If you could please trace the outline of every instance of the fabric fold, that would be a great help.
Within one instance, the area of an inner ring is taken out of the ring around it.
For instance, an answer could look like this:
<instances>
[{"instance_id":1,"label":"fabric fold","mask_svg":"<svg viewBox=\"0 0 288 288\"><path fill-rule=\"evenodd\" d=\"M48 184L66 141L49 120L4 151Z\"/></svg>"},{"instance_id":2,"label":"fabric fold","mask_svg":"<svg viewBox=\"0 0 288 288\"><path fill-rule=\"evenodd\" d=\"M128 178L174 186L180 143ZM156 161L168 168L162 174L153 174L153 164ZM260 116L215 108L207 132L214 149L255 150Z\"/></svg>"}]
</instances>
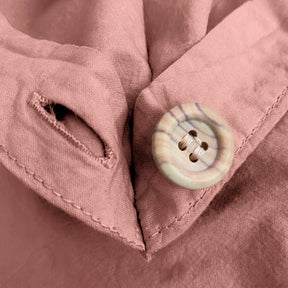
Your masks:
<instances>
[{"instance_id":1,"label":"fabric fold","mask_svg":"<svg viewBox=\"0 0 288 288\"><path fill-rule=\"evenodd\" d=\"M68 45L60 45L53 42L33 39L12 28L2 15L0 21L0 60L1 82L0 95L1 99L0 132L0 159L4 166L40 195L56 206L94 228L120 240L126 244L139 250L145 250L134 204L134 195L127 162L122 143L123 132L128 113L128 108L121 82L113 65L98 50ZM49 110L49 106L61 108L60 110ZM82 137L83 130L91 131ZM68 125L73 118L74 124Z\"/></svg>"},{"instance_id":2,"label":"fabric fold","mask_svg":"<svg viewBox=\"0 0 288 288\"><path fill-rule=\"evenodd\" d=\"M198 7L187 2L179 11L187 8L193 16L202 6L202 22L196 27L197 17L184 23L179 15L167 10L162 24L153 32L153 28L158 22L153 18L152 11L162 16L158 1L147 1L144 11L148 14L145 32L141 0L130 5L131 10L113 18L120 4L93 3L92 11L98 11L99 15L93 15L86 3L83 11L89 11L90 18L83 22L91 33L79 37L81 31L62 38L69 24L55 35L46 27L57 8L65 4L61 2L52 4L55 9L47 9L44 18L40 18L34 23L43 23L30 32L37 38L47 37L50 41L33 39L13 28L4 17L0 16L0 94L2 105L0 117L0 160L6 168L32 189L51 203L97 230L105 233L140 251L147 250L147 258L182 235L206 208L214 197L286 112L288 107L287 98L288 51L287 24L284 19L288 11L286 3L280 2L275 5L271 1L257 0L243 4L222 21L212 22L211 12L217 5L209 0ZM203 103L218 111L231 127L235 141L235 157L231 170L223 180L216 185L204 190L190 191L177 187L162 176L154 163L151 148L151 139L154 127L163 114L175 106L187 102ZM164 24L170 21L169 13L173 14L175 23L183 23L177 28L172 25L168 30L174 35L185 26L185 32L171 44ZM132 158L130 146L132 141L135 175L130 173ZM98 31L95 27L101 25L102 17L108 19ZM150 59L147 58L146 39L150 50ZM155 73L151 84L151 66ZM129 128L133 120L133 138ZM137 28L132 26L137 17ZM72 10L71 15L76 15L77 10Z\"/></svg>"},{"instance_id":3,"label":"fabric fold","mask_svg":"<svg viewBox=\"0 0 288 288\"><path fill-rule=\"evenodd\" d=\"M238 8L217 26L201 41L187 52L178 60L152 82L150 86L141 93L136 102L134 114L134 160L136 173L135 180L136 199L148 257L174 240L187 230L207 206L224 185L285 113L288 107L287 95L287 62L288 64L286 25L283 21L283 7L278 6L279 13L270 13L266 1L257 1L247 3ZM234 161L230 170L223 180L216 185L206 189L191 191L181 188L171 183L158 171L153 159L151 149L151 139L154 127L164 113L177 105L190 102L202 103L218 111L231 127L235 142L235 150Z\"/></svg>"}]
</instances>

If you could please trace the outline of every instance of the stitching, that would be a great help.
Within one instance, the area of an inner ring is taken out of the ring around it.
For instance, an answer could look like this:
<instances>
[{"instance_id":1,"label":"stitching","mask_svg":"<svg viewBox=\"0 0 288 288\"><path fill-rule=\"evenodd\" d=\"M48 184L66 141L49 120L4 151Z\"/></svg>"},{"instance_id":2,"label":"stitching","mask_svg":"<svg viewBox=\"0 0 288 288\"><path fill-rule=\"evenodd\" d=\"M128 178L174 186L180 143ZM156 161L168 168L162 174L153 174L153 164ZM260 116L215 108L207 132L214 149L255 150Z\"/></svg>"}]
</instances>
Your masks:
<instances>
[{"instance_id":1,"label":"stitching","mask_svg":"<svg viewBox=\"0 0 288 288\"><path fill-rule=\"evenodd\" d=\"M236 153L240 152L254 134L261 126L266 119L276 107L282 98L282 97L286 95L288 91L288 87L286 87L282 92L276 99L272 105L268 108L265 114L260 120L256 126L252 129L250 134L244 139L243 138L241 146L234 152Z\"/></svg>"},{"instance_id":2,"label":"stitching","mask_svg":"<svg viewBox=\"0 0 288 288\"><path fill-rule=\"evenodd\" d=\"M41 95L37 92L34 92L31 97L28 101L28 105L47 123L62 136L68 140L68 142L95 160L100 162L104 166L109 169L113 168L115 161L115 157L114 153L110 147L105 143L101 140L104 146L105 156L103 157L94 155L94 153L90 151L90 149L78 139L73 135L64 127L60 125L57 121L55 117L48 115L43 107L43 105L51 104L49 100Z\"/></svg>"},{"instance_id":3,"label":"stitching","mask_svg":"<svg viewBox=\"0 0 288 288\"><path fill-rule=\"evenodd\" d=\"M234 159L236 159L241 151L246 145L251 137L257 132L262 125L263 123L276 107L282 98L287 94L288 90L288 86L287 86L276 99L271 106L267 109L265 114L264 115L259 121L255 127L251 130L250 134L245 137L242 141L240 147L235 150L235 155ZM192 204L192 202L189 202L189 207L187 211L179 217L174 216L174 220L167 225L160 228L160 229L149 236L146 238L151 239L161 233L163 232L161 231L168 229L176 223L182 220L185 216L189 214L192 209L193 208L197 206L208 192L212 190L213 186L209 187L204 190L202 195Z\"/></svg>"},{"instance_id":4,"label":"stitching","mask_svg":"<svg viewBox=\"0 0 288 288\"><path fill-rule=\"evenodd\" d=\"M86 216L103 228L111 233L116 235L125 242L143 251L143 246L136 244L136 242L127 239L126 237L122 236L120 232L113 230L109 227L102 224L99 218L95 218L92 213L86 210L71 200L64 197L61 193L57 192L54 188L46 183L41 177L25 166L25 165L18 161L16 157L12 156L8 150L1 144L0 145L0 149L7 155L10 160L14 161L16 165L23 169L25 173L33 177L37 182L41 183L44 188L48 190L55 196L61 199L62 201L76 209L80 211ZM114 229L114 227L111 228Z\"/></svg>"}]
</instances>

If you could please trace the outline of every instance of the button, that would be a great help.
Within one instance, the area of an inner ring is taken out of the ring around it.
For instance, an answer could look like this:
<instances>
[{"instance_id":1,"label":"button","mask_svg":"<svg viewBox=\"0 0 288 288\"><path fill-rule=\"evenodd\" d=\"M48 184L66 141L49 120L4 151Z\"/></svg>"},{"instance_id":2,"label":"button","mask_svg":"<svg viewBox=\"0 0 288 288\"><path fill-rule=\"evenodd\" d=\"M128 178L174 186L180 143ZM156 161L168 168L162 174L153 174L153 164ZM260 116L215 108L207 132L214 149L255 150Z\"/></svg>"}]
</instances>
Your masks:
<instances>
[{"instance_id":1,"label":"button","mask_svg":"<svg viewBox=\"0 0 288 288\"><path fill-rule=\"evenodd\" d=\"M199 189L211 186L215 184L221 180L229 170L233 160L234 150L234 144L233 135L226 121L215 111L208 106L196 103L189 103L176 106L166 113L162 117L155 127L152 138L152 150L154 159L158 168L162 173L166 177L179 186L190 189Z\"/></svg>"}]
</instances>

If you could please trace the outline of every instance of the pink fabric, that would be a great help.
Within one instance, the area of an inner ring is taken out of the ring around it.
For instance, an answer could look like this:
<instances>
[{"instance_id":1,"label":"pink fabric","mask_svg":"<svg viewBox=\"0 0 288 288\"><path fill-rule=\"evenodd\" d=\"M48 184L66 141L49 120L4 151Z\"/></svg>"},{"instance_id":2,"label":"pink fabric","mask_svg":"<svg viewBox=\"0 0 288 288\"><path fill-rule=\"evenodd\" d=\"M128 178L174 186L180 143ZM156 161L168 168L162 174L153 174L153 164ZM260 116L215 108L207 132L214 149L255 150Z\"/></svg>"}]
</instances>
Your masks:
<instances>
[{"instance_id":1,"label":"pink fabric","mask_svg":"<svg viewBox=\"0 0 288 288\"><path fill-rule=\"evenodd\" d=\"M257 2L247 3L226 18L199 43L192 48L171 66L167 69L146 89L142 91L136 102L134 114L134 146L135 168L136 172L135 185L137 204L147 250L152 252L156 251L177 237L190 226L248 156L287 110L288 106L286 94L287 78L287 55L283 56L283 51L287 49L287 35L283 30L281 16L273 18L273 14ZM170 183L158 170L153 160L151 149L151 139L154 127L164 113L177 105L189 102L197 102L206 104L218 111L226 119L234 134L235 148L234 162L229 172L221 182L207 189L193 192ZM142 120L146 118L144 126Z\"/></svg>"},{"instance_id":2,"label":"pink fabric","mask_svg":"<svg viewBox=\"0 0 288 288\"><path fill-rule=\"evenodd\" d=\"M260 0L250 1L163 1L159 0L133 1L41 1L16 0L0 2L0 96L1 100L0 127L0 228L0 287L191 287L284 287L288 286L287 237L287 159L286 135L287 119L288 39L286 18L288 6L285 1ZM235 156L231 169L224 179L216 185L205 190L189 191L172 184L157 170L151 152L151 138L154 126L164 113L176 105L188 102L197 102L205 104L218 111L231 127L235 141Z\"/></svg>"}]
</instances>

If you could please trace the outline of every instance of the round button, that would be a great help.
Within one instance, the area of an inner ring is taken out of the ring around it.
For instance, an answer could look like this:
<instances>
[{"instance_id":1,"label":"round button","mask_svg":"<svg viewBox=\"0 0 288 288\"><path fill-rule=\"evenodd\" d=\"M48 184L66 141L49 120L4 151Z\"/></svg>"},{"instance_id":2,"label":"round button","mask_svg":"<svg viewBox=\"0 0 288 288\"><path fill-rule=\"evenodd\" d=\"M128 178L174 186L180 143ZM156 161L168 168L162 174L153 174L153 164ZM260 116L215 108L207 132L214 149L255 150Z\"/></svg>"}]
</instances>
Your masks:
<instances>
[{"instance_id":1,"label":"round button","mask_svg":"<svg viewBox=\"0 0 288 288\"><path fill-rule=\"evenodd\" d=\"M221 180L229 170L233 160L234 150L234 144L233 135L226 121L215 111L205 105L194 103L187 103L175 107L166 113L162 117L155 127L152 138L152 148L153 156L158 168L162 173L166 177L179 186L190 189L199 189L211 186L215 184Z\"/></svg>"}]
</instances>

